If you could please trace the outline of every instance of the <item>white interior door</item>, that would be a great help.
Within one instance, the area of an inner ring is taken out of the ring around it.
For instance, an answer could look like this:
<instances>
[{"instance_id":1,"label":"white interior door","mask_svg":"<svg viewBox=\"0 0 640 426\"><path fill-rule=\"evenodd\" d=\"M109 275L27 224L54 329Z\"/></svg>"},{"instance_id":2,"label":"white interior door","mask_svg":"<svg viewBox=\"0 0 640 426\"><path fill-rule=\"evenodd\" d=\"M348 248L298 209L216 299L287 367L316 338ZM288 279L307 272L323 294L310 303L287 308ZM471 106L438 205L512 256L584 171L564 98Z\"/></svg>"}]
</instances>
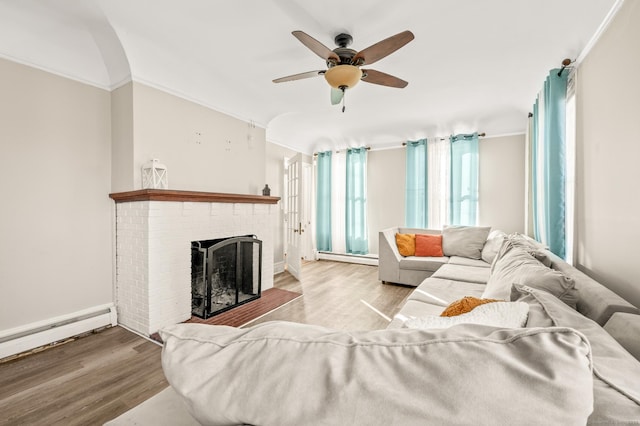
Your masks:
<instances>
[{"instance_id":1,"label":"white interior door","mask_svg":"<svg viewBox=\"0 0 640 426\"><path fill-rule=\"evenodd\" d=\"M313 233L312 223L314 203L313 202L313 167L310 162L306 162L304 156L302 160L301 191L301 211L300 211L302 227L301 242L301 256L303 260L315 260L315 254L313 242Z\"/></svg>"},{"instance_id":2,"label":"white interior door","mask_svg":"<svg viewBox=\"0 0 640 426\"><path fill-rule=\"evenodd\" d=\"M302 185L302 155L298 154L289 161L287 172L287 201L286 224L286 268L296 279L301 280L301 236L304 231L302 227L302 219L300 214L302 201L301 193Z\"/></svg>"}]
</instances>

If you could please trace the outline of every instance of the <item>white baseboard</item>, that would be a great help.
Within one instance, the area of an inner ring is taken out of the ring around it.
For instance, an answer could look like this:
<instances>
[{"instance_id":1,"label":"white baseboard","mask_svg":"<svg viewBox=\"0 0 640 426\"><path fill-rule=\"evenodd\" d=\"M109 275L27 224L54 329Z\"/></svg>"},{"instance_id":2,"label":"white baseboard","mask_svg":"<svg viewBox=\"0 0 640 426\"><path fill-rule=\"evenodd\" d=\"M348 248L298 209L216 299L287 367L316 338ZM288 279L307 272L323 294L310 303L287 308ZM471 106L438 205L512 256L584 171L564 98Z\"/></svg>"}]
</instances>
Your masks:
<instances>
[{"instance_id":1,"label":"white baseboard","mask_svg":"<svg viewBox=\"0 0 640 426\"><path fill-rule=\"evenodd\" d=\"M285 270L285 262L283 261L279 261L281 262L275 262L274 265L274 275L281 273L283 273Z\"/></svg>"},{"instance_id":2,"label":"white baseboard","mask_svg":"<svg viewBox=\"0 0 640 426\"><path fill-rule=\"evenodd\" d=\"M148 341L156 344L157 345L162 346L164 345L156 340L152 339L147 335L145 335L137 331L122 324L118 324L118 326Z\"/></svg>"},{"instance_id":3,"label":"white baseboard","mask_svg":"<svg viewBox=\"0 0 640 426\"><path fill-rule=\"evenodd\" d=\"M0 359L27 351L56 342L110 325L113 326L117 325L117 314L114 304L110 303L50 319L29 324L11 329L0 331Z\"/></svg>"},{"instance_id":4,"label":"white baseboard","mask_svg":"<svg viewBox=\"0 0 640 426\"><path fill-rule=\"evenodd\" d=\"M318 252L317 257L320 260L328 260L335 261L368 265L374 266L378 266L378 257L371 255L361 255L341 254L322 252Z\"/></svg>"}]
</instances>

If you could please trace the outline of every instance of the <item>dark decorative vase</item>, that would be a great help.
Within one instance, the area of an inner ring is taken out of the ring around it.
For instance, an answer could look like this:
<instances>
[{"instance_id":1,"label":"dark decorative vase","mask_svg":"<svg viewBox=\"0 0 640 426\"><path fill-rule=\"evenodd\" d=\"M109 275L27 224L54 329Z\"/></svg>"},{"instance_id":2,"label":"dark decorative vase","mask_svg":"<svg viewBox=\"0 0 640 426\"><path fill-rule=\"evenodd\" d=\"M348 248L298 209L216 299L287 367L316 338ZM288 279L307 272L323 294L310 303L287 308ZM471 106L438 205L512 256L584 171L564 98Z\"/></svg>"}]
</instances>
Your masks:
<instances>
[{"instance_id":1,"label":"dark decorative vase","mask_svg":"<svg viewBox=\"0 0 640 426\"><path fill-rule=\"evenodd\" d=\"M268 185L269 184L265 184L265 186L262 191L262 195L265 196L270 196L270 189Z\"/></svg>"}]
</instances>

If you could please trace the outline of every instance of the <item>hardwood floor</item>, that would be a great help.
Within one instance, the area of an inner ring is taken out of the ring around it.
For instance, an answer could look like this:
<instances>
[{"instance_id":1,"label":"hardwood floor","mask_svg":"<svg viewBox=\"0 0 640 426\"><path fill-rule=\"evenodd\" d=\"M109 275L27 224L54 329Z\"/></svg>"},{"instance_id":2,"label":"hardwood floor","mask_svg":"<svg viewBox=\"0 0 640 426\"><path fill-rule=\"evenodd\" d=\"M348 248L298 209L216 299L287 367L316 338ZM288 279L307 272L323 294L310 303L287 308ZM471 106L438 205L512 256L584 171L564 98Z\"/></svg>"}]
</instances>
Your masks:
<instances>
[{"instance_id":1,"label":"hardwood floor","mask_svg":"<svg viewBox=\"0 0 640 426\"><path fill-rule=\"evenodd\" d=\"M135 406L168 386L159 363L161 347L120 327L114 327L38 353L0 364L0 425L100 425Z\"/></svg>"},{"instance_id":2,"label":"hardwood floor","mask_svg":"<svg viewBox=\"0 0 640 426\"><path fill-rule=\"evenodd\" d=\"M249 324L253 325L271 320L284 320L324 326L336 329L363 330L384 329L389 321L362 302L365 302L391 319L414 288L397 285L382 284L378 279L378 267L327 261L316 261L303 264L302 279L300 283L287 273L280 274L275 277L274 287L302 293L303 296Z\"/></svg>"},{"instance_id":3,"label":"hardwood floor","mask_svg":"<svg viewBox=\"0 0 640 426\"><path fill-rule=\"evenodd\" d=\"M0 364L0 425L100 425L126 411L159 392L168 385L162 372L160 361L161 347L120 327L116 327L34 354ZM275 277L274 287L301 293L304 295L249 324L248 326L272 320L286 320L319 325L338 329L361 330L386 328L388 321L373 308L392 318L413 288L382 284L377 278L377 267L325 261L304 263L302 270L302 281L298 282L286 272Z\"/></svg>"}]
</instances>

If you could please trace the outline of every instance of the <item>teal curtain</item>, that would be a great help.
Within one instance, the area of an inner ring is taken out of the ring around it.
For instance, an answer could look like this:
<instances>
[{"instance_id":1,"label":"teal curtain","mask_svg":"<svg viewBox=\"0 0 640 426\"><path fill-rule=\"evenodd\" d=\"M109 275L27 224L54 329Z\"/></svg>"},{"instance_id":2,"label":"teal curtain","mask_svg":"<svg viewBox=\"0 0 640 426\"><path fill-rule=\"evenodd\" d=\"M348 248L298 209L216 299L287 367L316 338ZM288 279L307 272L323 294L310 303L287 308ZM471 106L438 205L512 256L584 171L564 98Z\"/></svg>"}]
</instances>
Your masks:
<instances>
[{"instance_id":1,"label":"teal curtain","mask_svg":"<svg viewBox=\"0 0 640 426\"><path fill-rule=\"evenodd\" d=\"M543 89L534 106L532 148L533 216L535 238L547 244L552 252L560 257L565 258L565 241L566 237L565 222L566 135L566 92L568 71L558 76L559 69L552 69L545 82Z\"/></svg>"},{"instance_id":2,"label":"teal curtain","mask_svg":"<svg viewBox=\"0 0 640 426\"><path fill-rule=\"evenodd\" d=\"M345 227L346 241L346 252L352 254L368 254L368 233L366 217L366 191L367 153L366 148L348 149L346 159L346 201L345 205L346 217Z\"/></svg>"},{"instance_id":3,"label":"teal curtain","mask_svg":"<svg viewBox=\"0 0 640 426\"><path fill-rule=\"evenodd\" d=\"M332 251L331 214L331 163L332 155L331 151L318 153L317 162L317 177L316 200L316 245L318 251Z\"/></svg>"},{"instance_id":4,"label":"teal curtain","mask_svg":"<svg viewBox=\"0 0 640 426\"><path fill-rule=\"evenodd\" d=\"M421 139L417 141L408 141L406 145L406 173L405 196L405 224L407 227L420 228L426 228L428 220L427 217L428 206L427 195L427 185L428 181L427 172L427 139Z\"/></svg>"},{"instance_id":5,"label":"teal curtain","mask_svg":"<svg viewBox=\"0 0 640 426\"><path fill-rule=\"evenodd\" d=\"M478 136L476 132L472 134L458 135L450 137L451 162L450 191L450 225L477 225L478 197L478 170L479 157Z\"/></svg>"}]
</instances>

